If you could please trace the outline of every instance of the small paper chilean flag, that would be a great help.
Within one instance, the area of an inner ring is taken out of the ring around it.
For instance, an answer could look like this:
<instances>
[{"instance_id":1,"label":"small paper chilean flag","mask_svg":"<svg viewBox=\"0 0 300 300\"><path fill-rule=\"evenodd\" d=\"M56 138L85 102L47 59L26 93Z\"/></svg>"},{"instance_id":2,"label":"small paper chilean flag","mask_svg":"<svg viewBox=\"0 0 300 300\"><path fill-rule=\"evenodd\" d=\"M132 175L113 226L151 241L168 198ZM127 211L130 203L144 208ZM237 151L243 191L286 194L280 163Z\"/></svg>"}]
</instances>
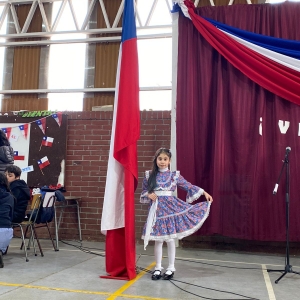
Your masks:
<instances>
[{"instance_id":1,"label":"small paper chilean flag","mask_svg":"<svg viewBox=\"0 0 300 300\"><path fill-rule=\"evenodd\" d=\"M42 144L43 146L52 147L52 146L54 139L55 138L44 136L42 142Z\"/></svg>"},{"instance_id":2,"label":"small paper chilean flag","mask_svg":"<svg viewBox=\"0 0 300 300\"><path fill-rule=\"evenodd\" d=\"M14 151L14 160L25 160L25 156L23 154L22 156L18 154L18 151Z\"/></svg>"},{"instance_id":3,"label":"small paper chilean flag","mask_svg":"<svg viewBox=\"0 0 300 300\"><path fill-rule=\"evenodd\" d=\"M43 118L35 121L36 123L45 135L46 122L46 118Z\"/></svg>"},{"instance_id":4,"label":"small paper chilean flag","mask_svg":"<svg viewBox=\"0 0 300 300\"><path fill-rule=\"evenodd\" d=\"M49 165L50 165L50 163L46 155L45 157L44 157L37 161L38 164L40 169L42 169Z\"/></svg>"}]
</instances>

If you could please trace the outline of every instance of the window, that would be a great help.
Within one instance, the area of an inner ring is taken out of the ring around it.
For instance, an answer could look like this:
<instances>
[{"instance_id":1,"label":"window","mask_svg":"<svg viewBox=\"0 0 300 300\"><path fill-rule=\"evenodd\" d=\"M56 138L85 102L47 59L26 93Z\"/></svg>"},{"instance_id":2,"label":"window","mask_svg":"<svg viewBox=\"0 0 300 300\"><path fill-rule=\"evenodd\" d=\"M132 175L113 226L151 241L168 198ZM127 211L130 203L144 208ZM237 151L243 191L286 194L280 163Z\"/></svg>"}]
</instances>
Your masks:
<instances>
[{"instance_id":1,"label":"window","mask_svg":"<svg viewBox=\"0 0 300 300\"><path fill-rule=\"evenodd\" d=\"M85 60L86 50L86 43L70 43L69 45L67 41L63 44L55 44L50 45L49 67L49 74L48 89L80 89L84 87ZM83 99L83 93L48 93L49 102L48 109L51 110L67 110L82 111ZM55 30L57 31L68 31L76 29L74 21L69 4L68 1ZM88 4L88 0L74 0L72 1L79 25L82 24L84 18L87 12ZM76 39L86 37L82 34L61 34L58 36L52 36L52 40ZM53 25L62 2L53 2L52 25Z\"/></svg>"},{"instance_id":2,"label":"window","mask_svg":"<svg viewBox=\"0 0 300 300\"><path fill-rule=\"evenodd\" d=\"M3 86L3 81L4 71L4 67L5 49L7 48L3 47L0 47L0 83L1 89ZM6 27L7 21L7 17L6 17L0 30L0 34L2 35L6 33L6 31L7 25ZM4 6L0 6L0 15L1 17L4 7ZM5 42L5 39L1 38L0 41L1 43ZM1 105L2 100L2 96L1 94L0 103L0 107Z\"/></svg>"}]
</instances>

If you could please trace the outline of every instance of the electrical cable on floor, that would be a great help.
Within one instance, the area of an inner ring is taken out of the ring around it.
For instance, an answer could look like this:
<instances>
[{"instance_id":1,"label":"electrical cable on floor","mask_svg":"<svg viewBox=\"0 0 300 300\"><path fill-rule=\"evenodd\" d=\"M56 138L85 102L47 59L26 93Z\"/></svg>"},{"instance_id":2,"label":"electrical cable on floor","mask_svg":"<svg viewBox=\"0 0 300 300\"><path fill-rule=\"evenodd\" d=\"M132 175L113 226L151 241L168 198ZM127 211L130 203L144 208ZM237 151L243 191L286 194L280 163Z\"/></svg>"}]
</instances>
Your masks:
<instances>
[{"instance_id":1,"label":"electrical cable on floor","mask_svg":"<svg viewBox=\"0 0 300 300\"><path fill-rule=\"evenodd\" d=\"M216 264L202 262L194 260L190 260L182 258L176 258L176 260L182 261L189 262L206 265L219 267L232 269L249 270L261 270L261 268L243 267L239 267L227 266ZM89 250L89 249L102 251L105 252L105 250L104 249L94 248L85 247L79 246L72 244L66 242L62 240L60 240L61 242L71 246L73 246L77 248L86 253L94 254L96 255L105 257L105 254L100 254L90 251ZM154 255L146 254L138 254L141 256L145 256L154 257Z\"/></svg>"},{"instance_id":2,"label":"electrical cable on floor","mask_svg":"<svg viewBox=\"0 0 300 300\"><path fill-rule=\"evenodd\" d=\"M173 278L169 280L172 284L181 290L185 292L193 295L203 299L216 300L242 300L246 299L253 300L259 300L259 299L232 292L225 291L211 288L205 287L199 285L191 284L193 283L184 282ZM225 298L227 299L221 298L211 298L202 296L188 291L180 287L173 282L178 282L182 283L196 287L200 288L214 291L222 293L229 294L237 296L243 297L243 299L234 298ZM140 267L136 267L139 269L152 274L152 272L146 269Z\"/></svg>"},{"instance_id":3,"label":"electrical cable on floor","mask_svg":"<svg viewBox=\"0 0 300 300\"><path fill-rule=\"evenodd\" d=\"M198 261L190 260L182 258L177 258L176 256L176 261L178 260L188 262L196 263L206 265L215 266L219 267L235 269L248 270L261 270L261 268L252 268L244 267L246 268L241 267L237 267L227 266L215 264L202 262ZM142 256L153 256L155 255L139 254Z\"/></svg>"},{"instance_id":4,"label":"electrical cable on floor","mask_svg":"<svg viewBox=\"0 0 300 300\"><path fill-rule=\"evenodd\" d=\"M102 254L90 251L89 249L88 251L88 248L72 244L62 240L59 241L67 245L72 246L80 250L85 253L90 254L96 255L98 256L105 257L105 254Z\"/></svg>"},{"instance_id":5,"label":"electrical cable on floor","mask_svg":"<svg viewBox=\"0 0 300 300\"><path fill-rule=\"evenodd\" d=\"M184 282L173 278L169 280L173 285L184 292L198 297L203 299L212 300L242 300L246 299L253 300L259 300L259 299L235 293L206 287L201 286L186 282ZM184 284L189 285L200 288L214 291L222 293L229 294L241 297L243 297L242 299L234 298L225 298L210 298L199 295L186 290L177 285L175 282L179 282ZM101 254L93 252L87 249L89 249L100 250L105 252L105 250L104 249L92 248L80 246L75 245L62 240L59 241L67 245L72 246L80 250L85 253L92 254L103 257L105 257L105 254ZM253 270L261 270L261 268L243 268L226 266L208 263L201 262L197 261L178 258L176 258L176 260L180 260L182 261L196 263L200 264L213 266L227 268L235 269L239 269L246 270L244 269ZM151 274L153 273L150 270L139 267L136 264L136 271L141 270ZM139 254L139 256L136 262L137 263L140 257L143 256L148 256L152 257L155 255Z\"/></svg>"},{"instance_id":6,"label":"electrical cable on floor","mask_svg":"<svg viewBox=\"0 0 300 300\"><path fill-rule=\"evenodd\" d=\"M193 295L203 299L216 300L244 300L244 297L243 299L233 298L235 299L231 298L225 298L227 299L221 298L211 298L202 296L188 291L180 287L173 282L173 281L177 281L173 279L172 279L170 280L169 280L174 286L185 292ZM246 297L248 296L244 296L242 296L247 298L245 299L253 300L257 300L259 299L252 298ZM226 293L231 293L229 292L223 292ZM218 291L220 292L221 292L223 291ZM217 291L219 290L215 290Z\"/></svg>"}]
</instances>

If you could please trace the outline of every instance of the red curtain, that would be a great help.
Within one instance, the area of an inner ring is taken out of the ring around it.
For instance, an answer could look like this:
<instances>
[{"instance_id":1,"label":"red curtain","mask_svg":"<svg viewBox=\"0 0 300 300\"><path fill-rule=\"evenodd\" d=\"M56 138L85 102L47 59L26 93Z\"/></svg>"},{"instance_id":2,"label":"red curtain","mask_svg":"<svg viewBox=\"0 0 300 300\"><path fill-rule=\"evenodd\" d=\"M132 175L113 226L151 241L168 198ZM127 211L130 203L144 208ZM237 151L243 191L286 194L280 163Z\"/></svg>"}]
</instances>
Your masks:
<instances>
[{"instance_id":1,"label":"red curtain","mask_svg":"<svg viewBox=\"0 0 300 300\"><path fill-rule=\"evenodd\" d=\"M285 241L285 191L286 175L282 175L277 195L272 194L276 182L282 165L286 147L291 147L290 160L290 241L300 241L300 199L298 199L298 180L300 180L300 171L298 167L300 160L300 107L275 95L256 84L235 68L215 50L208 43L199 33L190 20L181 15L179 21L178 74L177 99L177 151L178 169L185 178L211 193L214 198L210 216L198 234L219 234L239 239ZM197 14L226 24L257 33L288 39L300 40L300 32L296 23L300 13L300 5L295 3L286 3L278 5L242 5L200 8L196 10Z\"/></svg>"}]
</instances>

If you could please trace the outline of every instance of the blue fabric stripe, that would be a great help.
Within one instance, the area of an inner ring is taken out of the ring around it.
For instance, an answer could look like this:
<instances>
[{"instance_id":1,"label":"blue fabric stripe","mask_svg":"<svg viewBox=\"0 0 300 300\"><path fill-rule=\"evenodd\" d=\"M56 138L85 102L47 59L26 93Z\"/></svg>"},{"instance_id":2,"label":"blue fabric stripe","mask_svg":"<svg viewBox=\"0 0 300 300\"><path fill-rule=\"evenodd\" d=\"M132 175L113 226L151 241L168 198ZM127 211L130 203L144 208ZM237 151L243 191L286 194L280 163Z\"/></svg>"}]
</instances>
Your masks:
<instances>
[{"instance_id":1,"label":"blue fabric stripe","mask_svg":"<svg viewBox=\"0 0 300 300\"><path fill-rule=\"evenodd\" d=\"M216 27L222 30L247 41L262 47L287 56L292 57L296 59L300 59L300 41L296 41L284 39L276 38L260 34L256 34L248 31L243 30L230 26L224 24L208 18L204 18Z\"/></svg>"},{"instance_id":2,"label":"blue fabric stripe","mask_svg":"<svg viewBox=\"0 0 300 300\"><path fill-rule=\"evenodd\" d=\"M122 28L123 26L122 33L122 40L121 38L122 43L129 39L136 38L136 27L134 9L134 0L125 0L125 3L123 17L123 21Z\"/></svg>"}]
</instances>

